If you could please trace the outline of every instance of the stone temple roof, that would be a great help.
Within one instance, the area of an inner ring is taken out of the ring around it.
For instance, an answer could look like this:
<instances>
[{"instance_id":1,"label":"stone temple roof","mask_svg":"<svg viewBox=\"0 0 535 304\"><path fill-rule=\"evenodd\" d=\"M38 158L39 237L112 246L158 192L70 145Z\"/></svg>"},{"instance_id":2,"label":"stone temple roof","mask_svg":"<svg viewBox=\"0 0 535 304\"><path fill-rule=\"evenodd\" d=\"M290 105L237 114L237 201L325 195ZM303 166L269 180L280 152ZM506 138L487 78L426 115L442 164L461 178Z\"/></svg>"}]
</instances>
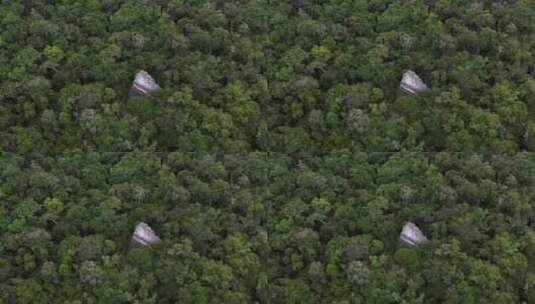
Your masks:
<instances>
[{"instance_id":1,"label":"stone temple roof","mask_svg":"<svg viewBox=\"0 0 535 304\"><path fill-rule=\"evenodd\" d=\"M409 222L404 225L404 226L400 235L400 241L406 245L415 246L421 243L426 241L427 239L420 229L413 223Z\"/></svg>"},{"instance_id":2,"label":"stone temple roof","mask_svg":"<svg viewBox=\"0 0 535 304\"><path fill-rule=\"evenodd\" d=\"M147 246L151 244L160 240L160 239L152 229L150 226L143 222L140 222L135 228L132 238L134 245L143 246Z\"/></svg>"},{"instance_id":3,"label":"stone temple roof","mask_svg":"<svg viewBox=\"0 0 535 304\"><path fill-rule=\"evenodd\" d=\"M402 79L400 83L400 87L402 90L411 94L417 94L428 89L426 85L418 75L414 72L410 70L407 70L403 75Z\"/></svg>"},{"instance_id":4,"label":"stone temple roof","mask_svg":"<svg viewBox=\"0 0 535 304\"><path fill-rule=\"evenodd\" d=\"M135 78L132 85L132 89L141 94L147 94L151 92L160 88L159 86L153 78L146 71L142 70L140 70L140 71L136 73Z\"/></svg>"}]
</instances>

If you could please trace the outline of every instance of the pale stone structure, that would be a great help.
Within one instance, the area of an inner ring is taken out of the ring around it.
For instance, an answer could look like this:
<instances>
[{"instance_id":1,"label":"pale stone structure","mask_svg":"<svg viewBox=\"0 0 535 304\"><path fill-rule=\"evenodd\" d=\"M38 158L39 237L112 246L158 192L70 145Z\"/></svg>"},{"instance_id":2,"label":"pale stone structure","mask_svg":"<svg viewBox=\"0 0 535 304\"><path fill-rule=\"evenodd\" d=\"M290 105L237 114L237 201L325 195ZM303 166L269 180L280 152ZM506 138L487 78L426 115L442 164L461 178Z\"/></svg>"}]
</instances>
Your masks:
<instances>
[{"instance_id":1,"label":"pale stone structure","mask_svg":"<svg viewBox=\"0 0 535 304\"><path fill-rule=\"evenodd\" d=\"M409 222L404 225L404 226L400 235L400 241L405 244L411 246L415 246L421 243L426 241L427 239L420 229L413 223Z\"/></svg>"},{"instance_id":2,"label":"pale stone structure","mask_svg":"<svg viewBox=\"0 0 535 304\"><path fill-rule=\"evenodd\" d=\"M143 222L140 222L136 227L132 237L132 242L134 246L147 246L151 244L160 240L160 239L152 229L150 226Z\"/></svg>"},{"instance_id":3,"label":"pale stone structure","mask_svg":"<svg viewBox=\"0 0 535 304\"><path fill-rule=\"evenodd\" d=\"M137 92L141 94L147 94L151 92L160 88L159 86L153 78L146 71L142 70L137 73L136 72L135 78L132 85L132 89Z\"/></svg>"},{"instance_id":4,"label":"pale stone structure","mask_svg":"<svg viewBox=\"0 0 535 304\"><path fill-rule=\"evenodd\" d=\"M409 70L404 73L400 84L400 88L404 91L411 94L417 94L424 91L428 89L426 85L418 75L414 72L410 70Z\"/></svg>"}]
</instances>

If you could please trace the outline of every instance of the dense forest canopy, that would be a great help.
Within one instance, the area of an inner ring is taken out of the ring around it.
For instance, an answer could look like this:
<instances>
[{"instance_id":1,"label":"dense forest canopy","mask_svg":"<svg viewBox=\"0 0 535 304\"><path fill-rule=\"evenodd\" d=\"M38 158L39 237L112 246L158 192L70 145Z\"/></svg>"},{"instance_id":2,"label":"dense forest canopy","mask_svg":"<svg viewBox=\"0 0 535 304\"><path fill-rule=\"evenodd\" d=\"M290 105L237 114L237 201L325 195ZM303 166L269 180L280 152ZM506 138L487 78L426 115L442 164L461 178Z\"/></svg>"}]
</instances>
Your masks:
<instances>
[{"instance_id":1,"label":"dense forest canopy","mask_svg":"<svg viewBox=\"0 0 535 304\"><path fill-rule=\"evenodd\" d=\"M0 0L0 303L508 303L535 303L535 14L534 0L234 0ZM161 240L147 247L130 247L133 230L139 222L150 224ZM407 69L416 72L429 88L418 95L400 91L400 80ZM414 247L400 244L400 231L406 222L416 223L428 240ZM132 91L134 76L145 69L161 87L148 95Z\"/></svg>"}]
</instances>

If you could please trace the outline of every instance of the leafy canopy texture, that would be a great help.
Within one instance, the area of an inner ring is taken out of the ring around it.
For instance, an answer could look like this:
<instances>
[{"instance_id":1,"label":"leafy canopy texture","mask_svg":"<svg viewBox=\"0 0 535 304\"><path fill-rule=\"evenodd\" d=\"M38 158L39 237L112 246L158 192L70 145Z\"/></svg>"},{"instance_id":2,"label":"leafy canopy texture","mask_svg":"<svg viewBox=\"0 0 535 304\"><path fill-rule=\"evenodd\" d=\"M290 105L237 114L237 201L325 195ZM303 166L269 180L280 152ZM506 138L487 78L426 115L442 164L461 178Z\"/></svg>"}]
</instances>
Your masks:
<instances>
[{"instance_id":1,"label":"leafy canopy texture","mask_svg":"<svg viewBox=\"0 0 535 304\"><path fill-rule=\"evenodd\" d=\"M0 303L405 303L535 303L535 1L445 0L232 0L55 0L0 0ZM426 241L416 242L402 232L405 224L412 223ZM132 247L141 232L152 239Z\"/></svg>"}]
</instances>

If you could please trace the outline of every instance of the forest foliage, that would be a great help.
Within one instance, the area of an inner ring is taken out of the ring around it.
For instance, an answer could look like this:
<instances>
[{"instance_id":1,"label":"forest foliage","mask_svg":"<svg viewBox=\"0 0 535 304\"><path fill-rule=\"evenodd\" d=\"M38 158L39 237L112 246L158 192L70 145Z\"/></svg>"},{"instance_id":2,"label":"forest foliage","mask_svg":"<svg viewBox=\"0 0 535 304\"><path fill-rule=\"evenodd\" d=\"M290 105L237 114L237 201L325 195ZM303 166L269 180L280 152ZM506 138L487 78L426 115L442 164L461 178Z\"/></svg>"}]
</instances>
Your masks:
<instances>
[{"instance_id":1,"label":"forest foliage","mask_svg":"<svg viewBox=\"0 0 535 304\"><path fill-rule=\"evenodd\" d=\"M88 0L0 0L0 303L535 303L535 3L531 0L496 1L492 0ZM141 221L148 223L162 240L148 247L133 249L128 246L134 227ZM429 240L418 247L401 246L398 238L402 225L409 221L418 224ZM162 88L148 95L132 94L130 88L136 71L147 70ZM417 96L398 90L404 70L414 70L431 89Z\"/></svg>"}]
</instances>

